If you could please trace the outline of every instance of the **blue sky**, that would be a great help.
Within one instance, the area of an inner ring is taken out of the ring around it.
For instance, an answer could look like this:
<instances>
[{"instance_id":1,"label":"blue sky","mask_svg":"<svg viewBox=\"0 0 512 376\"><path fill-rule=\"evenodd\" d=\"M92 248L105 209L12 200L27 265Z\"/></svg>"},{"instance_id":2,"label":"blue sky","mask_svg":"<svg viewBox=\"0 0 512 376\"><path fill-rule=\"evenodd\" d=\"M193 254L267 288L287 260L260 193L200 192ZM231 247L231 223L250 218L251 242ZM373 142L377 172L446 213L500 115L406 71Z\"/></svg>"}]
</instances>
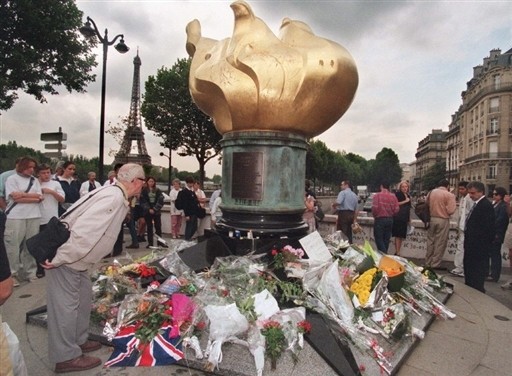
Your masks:
<instances>
[{"instance_id":1,"label":"blue sky","mask_svg":"<svg viewBox=\"0 0 512 376\"><path fill-rule=\"evenodd\" d=\"M360 83L353 104L341 119L319 137L331 149L356 153L370 160L384 147L393 148L403 163L413 161L418 142L434 128L447 129L451 116L461 104L461 93L472 76L473 67L481 63L492 48L500 48L504 52L512 47L512 6L506 1L286 1L248 1L255 12L277 36L282 19L286 17L306 22L317 35L340 43L351 53L358 67ZM101 30L108 28L111 37L122 32L131 50L123 56L110 47L108 55L107 76L106 124L117 124L129 111L134 59L138 46L141 59L141 85L162 66L171 67L177 59L185 57L185 25L196 17L201 23L203 36L218 39L230 37L233 29L233 15L229 5L232 1L127 1L77 1L78 8L95 21ZM102 53L98 47L97 82L91 84L86 94L68 93L63 90L59 96L49 97L46 105L22 94L14 107L0 116L0 142L15 140L20 144L42 150L39 133L56 131L60 125L68 135L68 153L95 157L98 151ZM146 144L154 164L167 166L168 160L157 155L162 149L157 138L146 130ZM181 170L196 171L198 166L194 158L182 158L173 153L173 164ZM110 163L109 150L118 150L118 145L110 135L105 136L105 161ZM222 170L215 160L206 165L208 177Z\"/></svg>"}]
</instances>

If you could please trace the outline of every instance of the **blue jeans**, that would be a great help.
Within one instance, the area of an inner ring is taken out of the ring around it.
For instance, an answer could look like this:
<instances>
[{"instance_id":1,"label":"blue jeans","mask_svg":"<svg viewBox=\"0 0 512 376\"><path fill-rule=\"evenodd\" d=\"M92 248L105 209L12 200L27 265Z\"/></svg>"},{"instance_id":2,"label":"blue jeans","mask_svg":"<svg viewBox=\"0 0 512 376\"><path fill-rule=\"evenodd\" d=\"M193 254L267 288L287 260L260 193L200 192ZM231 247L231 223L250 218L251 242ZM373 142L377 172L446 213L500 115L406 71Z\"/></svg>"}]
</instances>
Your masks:
<instances>
[{"instance_id":1,"label":"blue jeans","mask_svg":"<svg viewBox=\"0 0 512 376\"><path fill-rule=\"evenodd\" d=\"M385 217L381 218L376 218L374 221L374 236L376 245L378 250L384 253L388 252L389 243L392 235L393 218L389 217Z\"/></svg>"}]
</instances>

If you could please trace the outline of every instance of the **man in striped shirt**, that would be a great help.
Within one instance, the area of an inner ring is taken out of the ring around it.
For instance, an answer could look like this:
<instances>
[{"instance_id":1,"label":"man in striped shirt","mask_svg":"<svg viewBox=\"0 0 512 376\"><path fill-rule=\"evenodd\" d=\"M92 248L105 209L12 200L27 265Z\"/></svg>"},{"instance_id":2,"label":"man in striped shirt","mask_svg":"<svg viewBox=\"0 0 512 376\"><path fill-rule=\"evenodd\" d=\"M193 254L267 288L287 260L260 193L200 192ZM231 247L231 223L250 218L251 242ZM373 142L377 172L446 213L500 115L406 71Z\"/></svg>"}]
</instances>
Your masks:
<instances>
[{"instance_id":1,"label":"man in striped shirt","mask_svg":"<svg viewBox=\"0 0 512 376\"><path fill-rule=\"evenodd\" d=\"M389 191L389 183L385 182L382 182L380 188L380 192L375 195L372 204L372 214L374 218L374 236L376 245L378 250L384 253L387 253L390 240L391 239L393 222L393 216L399 212L399 205L396 196Z\"/></svg>"}]
</instances>

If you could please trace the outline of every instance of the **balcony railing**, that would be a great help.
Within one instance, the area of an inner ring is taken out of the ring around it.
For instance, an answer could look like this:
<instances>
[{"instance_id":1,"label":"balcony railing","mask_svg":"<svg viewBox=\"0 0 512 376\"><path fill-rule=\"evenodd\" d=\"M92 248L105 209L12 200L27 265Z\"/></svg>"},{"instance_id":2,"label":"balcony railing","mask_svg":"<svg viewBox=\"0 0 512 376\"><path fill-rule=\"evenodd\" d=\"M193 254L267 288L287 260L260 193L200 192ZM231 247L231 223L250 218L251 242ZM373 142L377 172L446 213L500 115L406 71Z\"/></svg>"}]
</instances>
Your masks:
<instances>
[{"instance_id":1,"label":"balcony railing","mask_svg":"<svg viewBox=\"0 0 512 376\"><path fill-rule=\"evenodd\" d=\"M486 95L491 94L496 94L512 90L512 84L501 84L499 88L496 88L495 85L489 85L482 88L475 93L476 94L471 95L471 99L470 99L461 107L461 112L466 111L467 109L472 107Z\"/></svg>"},{"instance_id":2,"label":"balcony railing","mask_svg":"<svg viewBox=\"0 0 512 376\"><path fill-rule=\"evenodd\" d=\"M492 135L496 135L496 136L500 134L500 130L498 129L489 129L486 131L486 135L490 136Z\"/></svg>"},{"instance_id":3,"label":"balcony railing","mask_svg":"<svg viewBox=\"0 0 512 376\"><path fill-rule=\"evenodd\" d=\"M464 162L467 163L473 162L479 160L500 159L511 159L512 157L512 152L499 152L494 153L484 153L473 156L465 159Z\"/></svg>"}]
</instances>

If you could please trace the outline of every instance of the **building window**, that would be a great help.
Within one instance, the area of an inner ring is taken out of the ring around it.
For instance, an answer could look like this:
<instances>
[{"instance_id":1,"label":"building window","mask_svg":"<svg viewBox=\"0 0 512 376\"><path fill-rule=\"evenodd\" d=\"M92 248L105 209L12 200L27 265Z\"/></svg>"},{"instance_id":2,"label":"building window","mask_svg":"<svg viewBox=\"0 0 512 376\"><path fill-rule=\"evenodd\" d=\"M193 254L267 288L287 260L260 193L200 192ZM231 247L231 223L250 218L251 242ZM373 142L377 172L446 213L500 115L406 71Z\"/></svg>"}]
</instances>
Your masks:
<instances>
[{"instance_id":1,"label":"building window","mask_svg":"<svg viewBox=\"0 0 512 376\"><path fill-rule=\"evenodd\" d=\"M495 97L490 99L490 106L489 111L490 113L499 112L499 97Z\"/></svg>"},{"instance_id":2,"label":"building window","mask_svg":"<svg viewBox=\"0 0 512 376\"><path fill-rule=\"evenodd\" d=\"M488 150L489 154L489 158L497 158L498 154L498 145L496 141L489 142L489 146L488 144L489 149Z\"/></svg>"},{"instance_id":3,"label":"building window","mask_svg":"<svg viewBox=\"0 0 512 376\"><path fill-rule=\"evenodd\" d=\"M487 178L490 179L496 179L497 171L497 165L495 164L490 164L488 167L488 171Z\"/></svg>"},{"instance_id":4,"label":"building window","mask_svg":"<svg viewBox=\"0 0 512 376\"><path fill-rule=\"evenodd\" d=\"M494 85L494 89L496 90L500 89L501 80L501 76L499 75L494 75L493 77Z\"/></svg>"},{"instance_id":5,"label":"building window","mask_svg":"<svg viewBox=\"0 0 512 376\"><path fill-rule=\"evenodd\" d=\"M498 118L492 118L490 121L489 135L490 134L496 134L498 133L499 125Z\"/></svg>"}]
</instances>

